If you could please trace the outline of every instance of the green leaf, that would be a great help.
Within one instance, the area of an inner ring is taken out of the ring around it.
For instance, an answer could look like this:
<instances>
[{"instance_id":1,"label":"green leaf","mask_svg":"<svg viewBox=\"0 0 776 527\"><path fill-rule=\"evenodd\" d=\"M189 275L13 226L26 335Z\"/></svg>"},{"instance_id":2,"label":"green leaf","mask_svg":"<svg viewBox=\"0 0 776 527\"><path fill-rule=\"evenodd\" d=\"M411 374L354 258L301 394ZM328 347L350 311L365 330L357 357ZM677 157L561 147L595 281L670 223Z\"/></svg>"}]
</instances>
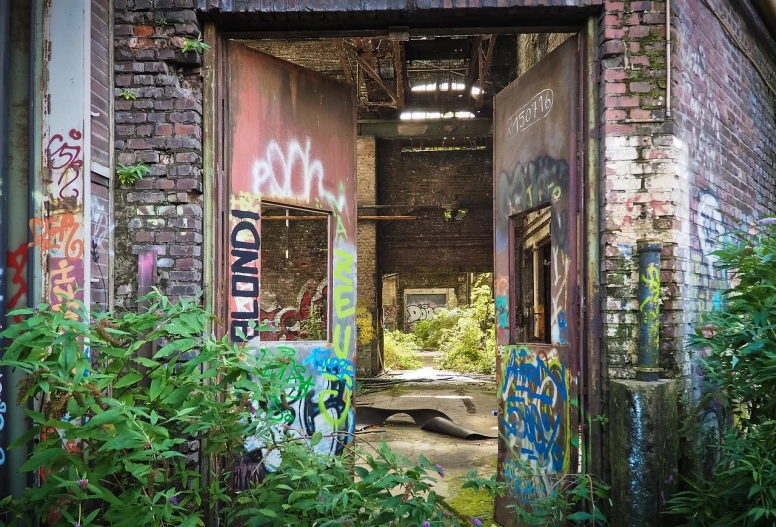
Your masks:
<instances>
[{"instance_id":1,"label":"green leaf","mask_svg":"<svg viewBox=\"0 0 776 527\"><path fill-rule=\"evenodd\" d=\"M192 338L182 338L184 339L175 340L164 346L155 354L154 359L166 357L178 351L187 351L197 346L197 341Z\"/></svg>"},{"instance_id":2,"label":"green leaf","mask_svg":"<svg viewBox=\"0 0 776 527\"><path fill-rule=\"evenodd\" d=\"M166 380L165 378L160 376L153 379L150 386L149 396L151 401L154 401L159 395L162 391L165 386Z\"/></svg>"},{"instance_id":3,"label":"green leaf","mask_svg":"<svg viewBox=\"0 0 776 527\"><path fill-rule=\"evenodd\" d=\"M42 467L49 467L57 458L68 455L66 451L60 447L49 447L44 449L36 451L22 466L19 470L19 472L27 472L36 470Z\"/></svg>"},{"instance_id":4,"label":"green leaf","mask_svg":"<svg viewBox=\"0 0 776 527\"><path fill-rule=\"evenodd\" d=\"M134 371L127 374L120 379L113 387L117 389L126 387L136 383L145 377L138 372Z\"/></svg>"},{"instance_id":5,"label":"green leaf","mask_svg":"<svg viewBox=\"0 0 776 527\"><path fill-rule=\"evenodd\" d=\"M323 436L322 432L318 431L311 436L310 441L310 447L314 447L318 445L321 441Z\"/></svg>"}]
</instances>

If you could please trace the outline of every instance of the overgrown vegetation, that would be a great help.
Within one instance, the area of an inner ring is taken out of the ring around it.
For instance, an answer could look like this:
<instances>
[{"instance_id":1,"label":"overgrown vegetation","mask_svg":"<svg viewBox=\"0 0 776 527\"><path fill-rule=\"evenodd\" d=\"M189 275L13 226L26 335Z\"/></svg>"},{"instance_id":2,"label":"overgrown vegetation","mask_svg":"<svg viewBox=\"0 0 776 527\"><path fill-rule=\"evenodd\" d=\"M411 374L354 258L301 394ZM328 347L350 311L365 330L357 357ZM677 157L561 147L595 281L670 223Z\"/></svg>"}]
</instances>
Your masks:
<instances>
[{"instance_id":1,"label":"overgrown vegetation","mask_svg":"<svg viewBox=\"0 0 776 527\"><path fill-rule=\"evenodd\" d=\"M0 525L34 525L36 515L52 526L155 526L199 526L212 506L221 525L277 526L369 525L446 527L477 524L476 519L457 516L430 488L441 469L422 457L416 465L398 457L382 444L370 453L361 448L349 450L354 457L322 454L316 448L323 439L342 441L341 434L325 436L318 431L310 437L286 424L279 428L269 417L289 408L284 394L289 388L276 376L263 376L263 371L286 367L283 356L258 358L246 350L207 332L210 323L217 323L193 299L174 304L154 293L149 310L143 313L97 314L90 321L82 303L70 311L53 310L47 305L12 312L24 319L0 334L10 342L0 364L25 371L18 405L34 401L34 409L25 410L35 426L10 447L17 448L39 438L21 471L37 473L41 485L27 489L19 500L7 498L0 502ZM260 481L239 492L230 486L229 471L244 457L247 441L280 454L281 464ZM190 441L199 440L197 456L215 460L227 470L211 474L208 484L187 453ZM153 357L137 357L138 350L161 342ZM355 481L350 460L357 460Z\"/></svg>"},{"instance_id":2,"label":"overgrown vegetation","mask_svg":"<svg viewBox=\"0 0 776 527\"><path fill-rule=\"evenodd\" d=\"M441 351L439 359L441 366L445 369L467 373L493 374L495 370L496 353L495 336L495 313L491 284L492 274L484 274L479 277L472 290L472 301L468 306L439 310L432 319L416 322L414 333L423 349L437 349Z\"/></svg>"},{"instance_id":3,"label":"overgrown vegetation","mask_svg":"<svg viewBox=\"0 0 776 527\"><path fill-rule=\"evenodd\" d=\"M706 398L701 402L701 409L712 399L721 404L728 419L723 429L716 434L706 435L707 440L717 438L701 445L713 454L713 464L709 474L700 474L686 481L690 489L676 495L670 502L671 512L684 518L684 525L691 527L718 527L734 525L748 527L771 526L776 522L776 396L776 226L766 225L755 233L734 233L731 240L715 253L718 260L718 267L726 271L733 286L724 292L720 306L704 318L692 340L692 348L701 351L699 359L705 369Z\"/></svg>"},{"instance_id":4,"label":"overgrown vegetation","mask_svg":"<svg viewBox=\"0 0 776 527\"><path fill-rule=\"evenodd\" d=\"M387 368L395 370L404 370L420 368L421 364L417 354L419 346L414 335L395 330L395 331L384 331L384 361Z\"/></svg>"}]
</instances>

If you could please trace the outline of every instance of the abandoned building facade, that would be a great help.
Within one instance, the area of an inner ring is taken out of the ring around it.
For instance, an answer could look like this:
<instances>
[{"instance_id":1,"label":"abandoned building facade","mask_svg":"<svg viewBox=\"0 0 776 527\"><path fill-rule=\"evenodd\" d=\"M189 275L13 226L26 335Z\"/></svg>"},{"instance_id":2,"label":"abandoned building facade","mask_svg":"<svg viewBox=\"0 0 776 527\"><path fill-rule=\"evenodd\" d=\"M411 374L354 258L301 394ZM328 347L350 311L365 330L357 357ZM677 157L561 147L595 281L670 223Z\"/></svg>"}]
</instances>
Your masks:
<instances>
[{"instance_id":1,"label":"abandoned building facade","mask_svg":"<svg viewBox=\"0 0 776 527\"><path fill-rule=\"evenodd\" d=\"M499 474L508 480L515 446L546 472L590 470L613 484L621 526L647 511L655 516L678 474L676 455L653 465L648 456L677 450L678 400L698 398L702 373L685 345L701 314L713 309L728 281L712 254L726 235L776 211L774 123L776 119L776 6L765 0L91 0L0 0L0 160L0 241L7 253L1 286L3 315L22 306L83 300L94 310L136 309L136 299L154 287L173 298L202 294L202 301L225 322L219 330L242 342L258 338L249 322L267 320L275 329L261 336L261 347L292 349L296 362L322 377L330 360L348 364L350 380L381 374L383 328L410 329L440 307L468 303L476 275L493 272L498 350ZM21 452L4 450L25 427L24 414L14 406L15 374L9 370L0 377L0 495L17 490ZM519 405L536 405L555 429L539 446L518 431L515 387L529 393ZM334 428L352 426L354 384L331 391ZM541 371L538 384L520 368L527 363ZM576 436L582 437L590 457L581 461ZM545 389L552 391L551 409L538 400ZM315 328L303 323L314 313L321 320Z\"/></svg>"}]
</instances>

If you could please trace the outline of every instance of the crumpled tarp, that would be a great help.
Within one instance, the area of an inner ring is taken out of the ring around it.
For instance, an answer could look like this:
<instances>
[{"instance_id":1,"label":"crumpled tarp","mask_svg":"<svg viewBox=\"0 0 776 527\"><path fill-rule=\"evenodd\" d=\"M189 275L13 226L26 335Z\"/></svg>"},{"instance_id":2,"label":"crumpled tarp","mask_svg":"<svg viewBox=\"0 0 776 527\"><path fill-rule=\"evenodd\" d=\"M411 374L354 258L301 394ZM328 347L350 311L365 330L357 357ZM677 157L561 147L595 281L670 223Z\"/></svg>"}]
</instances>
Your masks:
<instances>
[{"instance_id":1,"label":"crumpled tarp","mask_svg":"<svg viewBox=\"0 0 776 527\"><path fill-rule=\"evenodd\" d=\"M393 409L368 406L358 406L356 410L356 429L360 430L372 426L382 425L390 417L396 414L404 414L409 415L420 429L467 440L497 439L497 435L485 435L465 428L457 424L447 415L441 411L430 409Z\"/></svg>"}]
</instances>

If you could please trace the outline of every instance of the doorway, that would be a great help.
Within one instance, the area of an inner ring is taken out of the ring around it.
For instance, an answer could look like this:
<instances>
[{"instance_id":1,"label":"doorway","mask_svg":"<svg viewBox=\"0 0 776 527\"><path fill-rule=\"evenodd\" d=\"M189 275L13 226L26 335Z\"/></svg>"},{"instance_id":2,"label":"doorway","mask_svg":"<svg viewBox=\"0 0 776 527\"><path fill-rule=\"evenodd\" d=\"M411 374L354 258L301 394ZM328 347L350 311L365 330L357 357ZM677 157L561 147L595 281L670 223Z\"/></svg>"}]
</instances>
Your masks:
<instances>
[{"instance_id":1,"label":"doorway","mask_svg":"<svg viewBox=\"0 0 776 527\"><path fill-rule=\"evenodd\" d=\"M506 434L517 418L506 387L518 382L505 374L525 367L506 358L519 343L552 347L577 380L581 375L581 361L569 362L580 352L581 341L571 335L579 329L578 297L557 297L558 283L579 284L578 259L562 261L559 248L579 245L579 233L568 222L553 229L557 206L553 200L559 187L564 200L581 190L581 184L538 184L530 208L513 208L514 187L500 187L499 124L494 119L493 100L539 61L545 62L555 48L565 46L579 67L579 40L571 35L482 34L474 31L444 35L437 31L432 35L398 34L391 38L307 36L303 38L242 38L221 44L221 60L237 63L234 53L246 64L254 56L274 57L273 64L290 63L283 75L272 75L279 85L302 86L300 79L312 78L348 87L354 106L352 148L338 150L353 163L334 173L353 202L323 199L329 188L316 195L317 160L328 153L311 143L299 143L295 151L307 168L289 162L279 139L247 140L264 159L232 167L231 179L263 178L282 167L288 185L272 176L272 189L259 193L261 216L281 240L294 240L293 226L328 224L328 246L311 252L326 256L326 277L313 276L322 265L304 262L304 256L280 269L293 275L298 298L271 305L261 297L261 313L295 311L295 316L272 318L280 327L276 342L261 338L261 347L293 347L298 364L314 364L315 349L331 350L330 355L350 360L349 371L367 372L358 385L394 389L387 403L453 402L467 415L481 414L484 419L476 424L493 437L487 445L493 471L508 479L508 453L516 444L497 443L497 431ZM413 323L471 303L476 276L491 274L485 281L492 297L493 360L491 378L484 381L486 400L498 401L498 415L492 415L493 406L466 392L479 377L447 386L437 378L433 393L419 387L427 378L396 384L383 375L372 382L366 380L384 371L385 331L414 332ZM344 432L351 432L357 417L347 418L356 404L377 404L379 396L363 394L355 398L355 376L321 388L335 401L318 407ZM292 334L309 322L315 301L322 309L323 334L308 344ZM539 103L549 115L548 99L559 113L558 89L550 95L539 90L531 118L537 122L526 137L551 121L538 113ZM502 274L498 257L501 204L510 206L507 216L507 272ZM237 159L234 148L246 140L226 121L224 128L226 165ZM254 117L260 123L272 103L243 108L230 100L231 116L244 120L243 111L258 112ZM288 127L303 96L289 90L289 115L278 114L277 122ZM350 253L345 255L335 247L340 221L346 217ZM575 450L569 446L559 467L551 458L549 471L575 470ZM281 277L260 271L262 294L280 288ZM323 244L303 236L286 245L291 252ZM517 116L503 128L517 136L530 127ZM308 117L326 112L326 122L342 122L342 113L319 106ZM568 406L564 442L580 429ZM575 165L579 142L569 146L569 174L582 178ZM301 185L303 199L285 192L298 179L313 186ZM338 278L348 294L338 299L328 284ZM519 485L501 507L519 502L525 494ZM371 156L361 154L364 137L374 138ZM261 266L273 259L267 241L262 247ZM576 88L581 83L576 69L563 78ZM267 75L252 74L254 88L266 83ZM573 92L568 103L580 107L579 90ZM278 141L277 154L270 154L265 143ZM575 222L578 210L566 209L567 221ZM571 118L574 128L580 125L581 111ZM320 91L329 106L331 89ZM408 313L409 300L422 300ZM333 372L304 371L313 377ZM560 316L557 307L562 300L567 307ZM412 170L425 159L425 171ZM306 136L304 130L295 130L294 138ZM360 268L372 265L371 272L363 275ZM503 511L495 519L509 523ZM327 178L330 163L321 163ZM265 201L276 209L263 211ZM228 80L221 89L229 94Z\"/></svg>"}]
</instances>

